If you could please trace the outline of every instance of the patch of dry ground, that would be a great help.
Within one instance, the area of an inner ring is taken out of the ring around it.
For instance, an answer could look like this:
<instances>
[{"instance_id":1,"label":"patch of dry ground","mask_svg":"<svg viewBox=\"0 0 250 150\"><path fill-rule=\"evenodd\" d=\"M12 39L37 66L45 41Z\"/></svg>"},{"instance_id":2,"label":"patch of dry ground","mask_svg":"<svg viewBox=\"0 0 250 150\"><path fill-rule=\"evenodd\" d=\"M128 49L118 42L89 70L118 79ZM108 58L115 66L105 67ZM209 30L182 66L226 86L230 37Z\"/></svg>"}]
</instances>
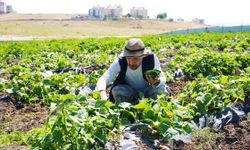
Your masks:
<instances>
[{"instance_id":1,"label":"patch of dry ground","mask_svg":"<svg viewBox=\"0 0 250 150\"><path fill-rule=\"evenodd\" d=\"M17 103L13 101L10 97L6 96L1 96L0 94L0 134L3 133L10 133L16 131L28 131L36 127L40 127L44 124L45 120L48 115L50 109L46 106L35 106L23 103Z\"/></svg>"},{"instance_id":2,"label":"patch of dry ground","mask_svg":"<svg viewBox=\"0 0 250 150\"><path fill-rule=\"evenodd\" d=\"M81 38L85 37L114 36L139 36L156 34L160 34L165 32L172 31L180 29L195 28L205 27L205 25L198 24L189 22L185 22L179 23L153 19L136 20L132 19L108 20L107 21L91 20L77 21L67 20L75 16L72 14L10 14L0 15L0 35L3 37L19 36L28 37L32 36L38 38Z\"/></svg>"},{"instance_id":3,"label":"patch of dry ground","mask_svg":"<svg viewBox=\"0 0 250 150\"><path fill-rule=\"evenodd\" d=\"M185 145L183 149L188 150L215 150L213 149L222 150L250 150L250 121L249 119L247 120L241 120L238 122L227 125L218 131L212 131L212 132L202 136L196 136L192 139L192 143L188 144Z\"/></svg>"}]
</instances>

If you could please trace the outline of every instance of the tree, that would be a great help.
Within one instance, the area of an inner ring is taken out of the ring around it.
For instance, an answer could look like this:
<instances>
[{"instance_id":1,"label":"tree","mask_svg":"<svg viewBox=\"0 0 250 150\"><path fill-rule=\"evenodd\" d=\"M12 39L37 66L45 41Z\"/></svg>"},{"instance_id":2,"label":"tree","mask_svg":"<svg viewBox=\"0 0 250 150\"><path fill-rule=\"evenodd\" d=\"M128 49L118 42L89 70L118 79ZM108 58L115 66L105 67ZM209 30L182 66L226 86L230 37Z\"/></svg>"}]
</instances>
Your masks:
<instances>
[{"instance_id":1,"label":"tree","mask_svg":"<svg viewBox=\"0 0 250 150\"><path fill-rule=\"evenodd\" d=\"M173 18L169 18L168 21L170 22L174 22L174 19Z\"/></svg>"},{"instance_id":2,"label":"tree","mask_svg":"<svg viewBox=\"0 0 250 150\"><path fill-rule=\"evenodd\" d=\"M132 17L131 16L131 14L129 13L125 16L128 18Z\"/></svg>"},{"instance_id":3,"label":"tree","mask_svg":"<svg viewBox=\"0 0 250 150\"><path fill-rule=\"evenodd\" d=\"M167 13L160 13L157 15L157 19L166 19L167 17Z\"/></svg>"}]
</instances>

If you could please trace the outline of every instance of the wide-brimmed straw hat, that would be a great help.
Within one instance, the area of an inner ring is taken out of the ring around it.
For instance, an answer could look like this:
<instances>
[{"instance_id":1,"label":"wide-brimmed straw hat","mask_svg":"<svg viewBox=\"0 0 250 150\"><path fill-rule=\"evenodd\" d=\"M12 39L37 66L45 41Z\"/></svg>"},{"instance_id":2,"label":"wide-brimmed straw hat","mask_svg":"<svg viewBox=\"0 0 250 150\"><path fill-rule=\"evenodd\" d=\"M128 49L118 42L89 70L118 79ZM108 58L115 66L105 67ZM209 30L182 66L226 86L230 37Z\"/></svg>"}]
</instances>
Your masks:
<instances>
[{"instance_id":1,"label":"wide-brimmed straw hat","mask_svg":"<svg viewBox=\"0 0 250 150\"><path fill-rule=\"evenodd\" d=\"M128 57L138 57L149 54L150 52L150 50L146 49L144 44L141 39L137 39L133 38L134 39L130 39L126 44L125 47L122 52L121 56Z\"/></svg>"}]
</instances>

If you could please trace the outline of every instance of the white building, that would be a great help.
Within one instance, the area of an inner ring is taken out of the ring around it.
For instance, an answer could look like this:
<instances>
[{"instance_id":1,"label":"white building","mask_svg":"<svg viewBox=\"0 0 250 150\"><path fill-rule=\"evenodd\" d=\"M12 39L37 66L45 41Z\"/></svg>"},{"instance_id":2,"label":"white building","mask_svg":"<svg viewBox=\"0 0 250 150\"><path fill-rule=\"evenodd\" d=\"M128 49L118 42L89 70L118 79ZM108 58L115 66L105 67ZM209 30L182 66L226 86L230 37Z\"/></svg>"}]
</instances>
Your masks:
<instances>
[{"instance_id":1,"label":"white building","mask_svg":"<svg viewBox=\"0 0 250 150\"><path fill-rule=\"evenodd\" d=\"M91 9L89 9L89 14L90 18L96 18L100 19L109 18L120 18L122 15L122 9L121 5L110 5L106 7L106 8L98 6L94 7Z\"/></svg>"},{"instance_id":2,"label":"white building","mask_svg":"<svg viewBox=\"0 0 250 150\"><path fill-rule=\"evenodd\" d=\"M147 9L146 9L143 7L133 7L130 11L130 13L131 17L143 19L143 18L147 18L148 14L146 13L148 12Z\"/></svg>"},{"instance_id":3,"label":"white building","mask_svg":"<svg viewBox=\"0 0 250 150\"><path fill-rule=\"evenodd\" d=\"M0 14L6 13L6 4L0 0Z\"/></svg>"},{"instance_id":4,"label":"white building","mask_svg":"<svg viewBox=\"0 0 250 150\"><path fill-rule=\"evenodd\" d=\"M89 16L101 19L103 19L105 15L105 8L104 7L96 6L91 9L89 9Z\"/></svg>"},{"instance_id":5,"label":"white building","mask_svg":"<svg viewBox=\"0 0 250 150\"><path fill-rule=\"evenodd\" d=\"M121 5L111 5L107 6L107 7L105 11L105 13L106 17L111 18L120 18L122 15L122 9Z\"/></svg>"},{"instance_id":6,"label":"white building","mask_svg":"<svg viewBox=\"0 0 250 150\"><path fill-rule=\"evenodd\" d=\"M183 18L179 18L175 21L180 22L184 22L184 19Z\"/></svg>"},{"instance_id":7,"label":"white building","mask_svg":"<svg viewBox=\"0 0 250 150\"><path fill-rule=\"evenodd\" d=\"M194 18L192 21L192 22L201 24L205 24L205 20L204 19Z\"/></svg>"},{"instance_id":8,"label":"white building","mask_svg":"<svg viewBox=\"0 0 250 150\"><path fill-rule=\"evenodd\" d=\"M12 5L8 5L4 2L0 0L0 14L8 13L12 13L15 12L12 7Z\"/></svg>"},{"instance_id":9,"label":"white building","mask_svg":"<svg viewBox=\"0 0 250 150\"><path fill-rule=\"evenodd\" d=\"M13 7L12 9L12 5L7 5L6 8L6 13L10 13L14 12Z\"/></svg>"}]
</instances>

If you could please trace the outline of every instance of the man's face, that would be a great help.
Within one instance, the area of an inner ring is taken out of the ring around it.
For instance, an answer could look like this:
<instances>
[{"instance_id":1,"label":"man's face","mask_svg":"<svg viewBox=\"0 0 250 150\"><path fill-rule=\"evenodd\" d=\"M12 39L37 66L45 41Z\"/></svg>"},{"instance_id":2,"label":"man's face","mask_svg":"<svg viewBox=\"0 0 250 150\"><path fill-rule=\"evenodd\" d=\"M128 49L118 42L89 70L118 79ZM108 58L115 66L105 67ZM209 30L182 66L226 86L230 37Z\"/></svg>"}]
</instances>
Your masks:
<instances>
[{"instance_id":1,"label":"man's face","mask_svg":"<svg viewBox=\"0 0 250 150\"><path fill-rule=\"evenodd\" d=\"M141 57L126 57L127 62L130 69L134 70L138 68L141 64L143 59L142 55Z\"/></svg>"}]
</instances>

